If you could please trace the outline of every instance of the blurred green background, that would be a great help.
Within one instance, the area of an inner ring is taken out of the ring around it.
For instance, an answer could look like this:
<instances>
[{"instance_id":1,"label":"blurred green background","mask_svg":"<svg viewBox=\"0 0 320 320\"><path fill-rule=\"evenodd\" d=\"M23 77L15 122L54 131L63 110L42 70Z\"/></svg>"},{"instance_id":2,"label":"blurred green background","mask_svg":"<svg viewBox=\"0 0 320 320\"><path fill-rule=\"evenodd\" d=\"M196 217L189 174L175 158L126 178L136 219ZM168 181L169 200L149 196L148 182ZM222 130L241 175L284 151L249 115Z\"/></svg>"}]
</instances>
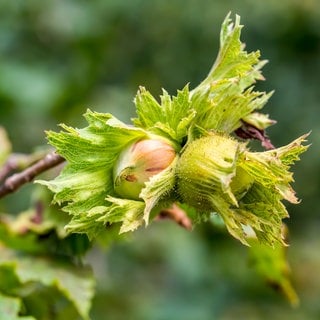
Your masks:
<instances>
[{"instance_id":1,"label":"blurred green background","mask_svg":"<svg viewBox=\"0 0 320 320\"><path fill-rule=\"evenodd\" d=\"M139 85L145 86L155 95L160 94L162 86L172 94L189 82L193 88L205 77L218 51L220 26L228 11L239 14L245 27L241 36L249 51L261 49L263 59L270 60L263 72L267 80L257 85L260 90L276 90L264 111L279 123L267 131L276 146L285 144L304 133L313 130L310 139L312 146L295 168L295 188L302 201L299 206L288 206L291 217L287 222L291 231L288 255L292 267L293 281L301 300L301 307L293 310L286 301L263 282L248 263L246 248L230 237L208 225L198 226L191 234L170 222L158 222L107 248L94 247L86 259L93 265L98 281L98 291L93 304L92 319L154 319L158 320L185 319L320 319L320 242L319 231L320 167L319 163L320 133L320 2L315 0L298 1L294 0L245 1L227 0L130 0L52 1L16 0L0 2L0 124L6 128L13 143L15 152L31 152L37 146L46 144L44 130L57 130L57 124L62 122L79 127L85 125L82 115L87 108L103 112L110 112L126 122L134 115L133 97ZM15 195L8 197L4 203L7 209L14 213L29 207L27 192L31 187L26 187Z\"/></svg>"}]
</instances>

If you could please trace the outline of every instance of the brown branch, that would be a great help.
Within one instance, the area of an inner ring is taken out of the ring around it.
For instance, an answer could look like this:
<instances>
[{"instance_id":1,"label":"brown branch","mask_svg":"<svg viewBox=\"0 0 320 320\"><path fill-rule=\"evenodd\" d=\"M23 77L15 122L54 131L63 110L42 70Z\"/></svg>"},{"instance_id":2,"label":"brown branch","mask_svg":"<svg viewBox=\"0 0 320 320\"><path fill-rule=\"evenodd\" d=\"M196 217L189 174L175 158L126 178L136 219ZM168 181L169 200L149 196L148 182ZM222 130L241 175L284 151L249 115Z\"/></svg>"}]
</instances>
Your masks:
<instances>
[{"instance_id":1,"label":"brown branch","mask_svg":"<svg viewBox=\"0 0 320 320\"><path fill-rule=\"evenodd\" d=\"M12 158L15 156L10 156L8 160L6 162L0 169L0 181L4 180L11 172L17 169L16 161Z\"/></svg>"},{"instance_id":2,"label":"brown branch","mask_svg":"<svg viewBox=\"0 0 320 320\"><path fill-rule=\"evenodd\" d=\"M19 173L14 174L7 178L4 182L0 187L0 199L8 194L9 194L14 192L26 183L31 181L38 175L51 168L52 168L65 161L65 159L59 155L54 152L49 153L40 160L31 166L27 168Z\"/></svg>"},{"instance_id":3,"label":"brown branch","mask_svg":"<svg viewBox=\"0 0 320 320\"><path fill-rule=\"evenodd\" d=\"M14 153L9 156L6 161L0 169L0 182L4 180L11 174L16 171L21 171L29 167L38 161L45 156L47 152L41 151L39 151L32 154L28 154Z\"/></svg>"},{"instance_id":4,"label":"brown branch","mask_svg":"<svg viewBox=\"0 0 320 320\"><path fill-rule=\"evenodd\" d=\"M164 219L166 218L171 219L177 223L182 227L188 230L192 230L192 224L191 220L187 215L185 211L180 208L175 204L173 204L172 207L161 210L161 211L158 216L158 219Z\"/></svg>"}]
</instances>

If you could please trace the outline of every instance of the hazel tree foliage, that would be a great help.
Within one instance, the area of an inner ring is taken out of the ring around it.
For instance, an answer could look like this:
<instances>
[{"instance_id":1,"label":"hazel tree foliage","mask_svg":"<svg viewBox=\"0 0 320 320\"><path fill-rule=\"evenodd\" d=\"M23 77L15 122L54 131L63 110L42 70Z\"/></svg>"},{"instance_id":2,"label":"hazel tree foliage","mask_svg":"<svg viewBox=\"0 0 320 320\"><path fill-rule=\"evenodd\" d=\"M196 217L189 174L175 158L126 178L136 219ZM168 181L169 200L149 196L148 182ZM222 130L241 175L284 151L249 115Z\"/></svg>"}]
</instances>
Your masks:
<instances>
[{"instance_id":1,"label":"hazel tree foliage","mask_svg":"<svg viewBox=\"0 0 320 320\"><path fill-rule=\"evenodd\" d=\"M120 223L120 233L131 231L144 224L148 225L161 210L174 204L180 204L197 211L197 215L192 217L194 223L206 219L215 213L222 218L230 234L244 244L248 244L247 238L255 237L263 244L273 245L278 242L285 243L281 233L282 220L289 215L282 200L299 203L291 186L293 178L290 168L307 148L304 144L306 134L281 148L274 148L263 131L275 122L261 111L272 94L254 90L255 82L263 79L261 69L266 62L260 60L260 51L247 53L240 39L242 26L238 15L233 22L228 15L222 25L219 53L207 77L195 88L191 90L188 85L177 92L176 96L170 96L164 89L159 101L144 88L140 88L134 100L137 115L132 124L125 124L110 114L87 111L85 117L88 123L88 127L77 129L62 124L62 132L49 131L47 135L49 142L67 162L60 175L52 181L37 181L48 187L54 194L54 202L59 204L72 218L66 228L68 232L85 233L92 239L105 229L106 225ZM249 144L240 137L259 138L269 150L257 152L251 150Z\"/></svg>"},{"instance_id":2,"label":"hazel tree foliage","mask_svg":"<svg viewBox=\"0 0 320 320\"><path fill-rule=\"evenodd\" d=\"M262 111L273 92L260 92L255 89L256 82L264 79L261 70L267 61L260 59L260 51L248 52L240 39L242 26L238 15L232 20L229 13L222 24L220 36L220 48L216 59L206 78L194 89L187 84L173 96L164 89L160 98L155 98L146 88L140 87L134 99L136 115L131 124L124 123L111 114L87 110L84 116L87 122L85 128L74 128L62 123L60 132L47 131L47 139L54 152L28 155L11 155L11 145L5 131L0 127L0 197L7 195L48 169L63 164L54 177L43 178L36 181L33 207L13 218L8 214L2 214L0 222L0 314L12 319L25 319L46 318L55 313L63 317L88 319L94 294L95 280L90 268L78 263L78 259L86 253L95 239L107 234L115 240L118 233L123 234L134 231L141 226L149 226L160 217L167 216L190 231L199 223L222 224L228 234L248 247L250 261L260 275L279 288L294 306L300 302L290 280L290 269L286 259L287 241L287 229L283 220L289 216L285 203L300 203L292 187L293 175L291 168L307 148L305 134L284 146L275 148L264 131L276 122ZM262 148L254 150L251 139L260 140ZM30 307L44 300L41 308L30 312Z\"/></svg>"}]
</instances>

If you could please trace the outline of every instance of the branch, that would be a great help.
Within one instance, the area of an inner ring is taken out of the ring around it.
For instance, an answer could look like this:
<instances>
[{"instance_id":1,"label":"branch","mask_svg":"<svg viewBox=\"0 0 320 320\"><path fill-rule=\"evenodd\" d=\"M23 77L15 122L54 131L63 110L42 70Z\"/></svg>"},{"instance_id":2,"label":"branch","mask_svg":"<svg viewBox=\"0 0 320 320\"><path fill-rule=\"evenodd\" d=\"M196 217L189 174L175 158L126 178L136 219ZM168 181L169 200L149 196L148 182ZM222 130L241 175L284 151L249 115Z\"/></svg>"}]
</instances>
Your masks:
<instances>
[{"instance_id":1,"label":"branch","mask_svg":"<svg viewBox=\"0 0 320 320\"><path fill-rule=\"evenodd\" d=\"M14 174L6 179L0 187L0 199L8 194L9 194L14 192L26 183L31 181L38 175L51 168L52 168L65 161L65 159L59 155L54 152L51 152L31 166L19 173Z\"/></svg>"},{"instance_id":2,"label":"branch","mask_svg":"<svg viewBox=\"0 0 320 320\"><path fill-rule=\"evenodd\" d=\"M4 164L0 169L0 182L1 182L6 179L9 175L15 171L21 171L29 167L41 159L46 155L48 151L46 151L46 153L43 149L42 151L38 151L32 154L28 154L14 153L9 156Z\"/></svg>"},{"instance_id":3,"label":"branch","mask_svg":"<svg viewBox=\"0 0 320 320\"><path fill-rule=\"evenodd\" d=\"M182 227L188 230L192 230L192 224L191 220L187 215L185 211L180 208L175 204L173 204L172 207L161 210L158 216L158 219L163 219L167 218L171 219L177 223Z\"/></svg>"}]
</instances>

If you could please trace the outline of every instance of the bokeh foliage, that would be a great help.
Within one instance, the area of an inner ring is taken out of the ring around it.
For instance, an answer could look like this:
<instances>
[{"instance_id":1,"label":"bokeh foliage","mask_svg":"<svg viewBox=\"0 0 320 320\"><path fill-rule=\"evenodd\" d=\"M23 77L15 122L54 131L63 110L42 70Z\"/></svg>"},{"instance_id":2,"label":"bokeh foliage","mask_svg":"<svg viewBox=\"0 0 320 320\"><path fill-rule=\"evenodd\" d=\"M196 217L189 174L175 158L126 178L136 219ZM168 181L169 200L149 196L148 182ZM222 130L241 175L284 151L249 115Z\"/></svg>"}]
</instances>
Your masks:
<instances>
[{"instance_id":1,"label":"bokeh foliage","mask_svg":"<svg viewBox=\"0 0 320 320\"><path fill-rule=\"evenodd\" d=\"M125 122L134 115L133 98L139 85L143 85L156 96L165 88L172 94L189 82L193 88L204 78L217 52L219 31L222 20L230 10L241 15L244 28L242 37L249 51L260 49L263 57L271 62L262 70L267 80L258 89L269 91L275 89L275 93L265 109L279 123L267 131L275 145L282 145L312 129L310 140L312 146L295 171L297 194L304 201L298 206L288 206L291 218L288 222L291 232L289 254L295 284L301 299L301 308L294 310L265 284L250 267L246 249L209 225L198 227L190 234L170 222L154 223L149 229L139 231L128 240L112 245L106 252L99 247L93 249L87 259L93 265L98 281L98 293L95 299L92 312L92 319L127 319L128 314L134 319L317 319L320 315L319 297L320 289L320 261L318 232L320 224L319 216L320 180L319 152L320 144L319 82L320 66L320 4L316 0L300 1L266 1L156 0L35 1L16 0L0 2L0 124L8 131L15 152L31 152L36 146L46 144L44 130L56 129L56 124L62 122L75 126L82 126L82 115L88 107L97 111L110 112ZM26 209L30 206L29 194L32 188L28 187L0 202L0 210L15 213ZM100 243L109 243L107 236Z\"/></svg>"}]
</instances>

